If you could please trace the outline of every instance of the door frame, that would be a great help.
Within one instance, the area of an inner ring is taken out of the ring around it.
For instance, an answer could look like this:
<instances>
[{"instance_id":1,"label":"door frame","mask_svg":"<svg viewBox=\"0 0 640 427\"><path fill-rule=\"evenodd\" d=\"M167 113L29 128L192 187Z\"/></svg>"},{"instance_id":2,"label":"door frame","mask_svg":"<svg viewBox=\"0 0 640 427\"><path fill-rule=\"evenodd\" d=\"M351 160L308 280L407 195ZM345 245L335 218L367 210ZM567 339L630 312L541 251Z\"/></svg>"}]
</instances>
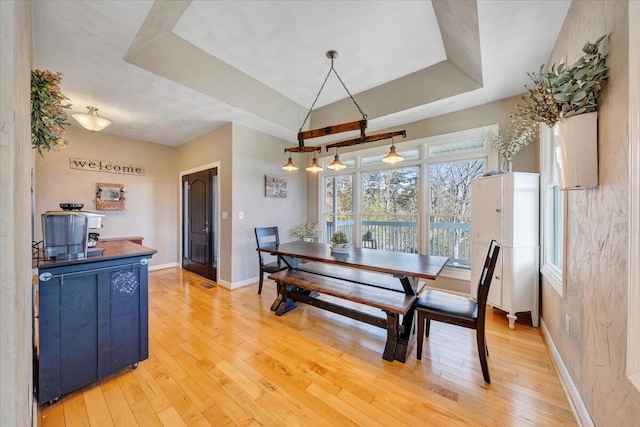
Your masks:
<instances>
[{"instance_id":1,"label":"door frame","mask_svg":"<svg viewBox=\"0 0 640 427\"><path fill-rule=\"evenodd\" d=\"M183 220L183 202L184 204L183 196L182 181L184 176L211 169L217 169L217 175L218 175L216 192L218 196L217 210L216 214L217 218L216 228L217 232L217 237L213 243L214 249L218 255L217 276L215 281L219 282L222 275L222 255L220 251L221 211L220 195L221 181L221 169L220 162L215 162L179 172L178 182L179 192L179 216L178 227L179 231L178 246L178 265L182 269L183 249Z\"/></svg>"}]
</instances>

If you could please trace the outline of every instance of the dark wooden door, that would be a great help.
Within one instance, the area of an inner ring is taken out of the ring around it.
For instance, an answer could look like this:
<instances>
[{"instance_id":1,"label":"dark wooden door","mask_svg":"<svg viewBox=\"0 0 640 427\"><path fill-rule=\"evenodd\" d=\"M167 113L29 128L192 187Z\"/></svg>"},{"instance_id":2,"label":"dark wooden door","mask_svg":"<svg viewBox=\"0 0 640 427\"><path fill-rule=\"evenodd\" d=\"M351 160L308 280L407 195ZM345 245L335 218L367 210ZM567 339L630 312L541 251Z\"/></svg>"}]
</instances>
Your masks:
<instances>
[{"instance_id":1,"label":"dark wooden door","mask_svg":"<svg viewBox=\"0 0 640 427\"><path fill-rule=\"evenodd\" d=\"M215 228L213 218L213 179L216 175L216 169L211 169L194 173L183 177L184 222L183 268L215 281L217 275L215 262L214 245Z\"/></svg>"}]
</instances>

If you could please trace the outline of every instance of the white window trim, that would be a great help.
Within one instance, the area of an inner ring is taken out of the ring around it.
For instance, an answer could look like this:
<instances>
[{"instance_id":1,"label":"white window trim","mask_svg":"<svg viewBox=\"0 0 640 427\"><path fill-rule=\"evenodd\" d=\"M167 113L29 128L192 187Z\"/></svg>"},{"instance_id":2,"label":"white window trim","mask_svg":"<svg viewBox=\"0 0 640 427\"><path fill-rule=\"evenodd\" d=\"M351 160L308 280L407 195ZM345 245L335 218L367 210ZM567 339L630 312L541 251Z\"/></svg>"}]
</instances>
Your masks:
<instances>
[{"instance_id":1,"label":"white window trim","mask_svg":"<svg viewBox=\"0 0 640 427\"><path fill-rule=\"evenodd\" d=\"M547 262L547 249L551 239L550 235L552 230L548 223L548 219L552 214L553 203L550 199L548 188L554 182L553 178L555 165L550 154L553 147L552 129L543 124L540 127L540 149L541 181L540 204L541 208L540 225L541 259L541 263L540 272L547 281L562 299L565 293L564 274L555 264ZM567 201L567 197L563 197L562 214L564 223L563 226L563 247L562 249L563 265L566 265L566 247Z\"/></svg>"},{"instance_id":2,"label":"white window trim","mask_svg":"<svg viewBox=\"0 0 640 427\"><path fill-rule=\"evenodd\" d=\"M629 227L628 290L627 375L633 385L640 391L640 82L636 79L629 78L629 188L630 194ZM629 76L640 75L640 46L630 41L640 39L640 2L629 2Z\"/></svg>"}]
</instances>

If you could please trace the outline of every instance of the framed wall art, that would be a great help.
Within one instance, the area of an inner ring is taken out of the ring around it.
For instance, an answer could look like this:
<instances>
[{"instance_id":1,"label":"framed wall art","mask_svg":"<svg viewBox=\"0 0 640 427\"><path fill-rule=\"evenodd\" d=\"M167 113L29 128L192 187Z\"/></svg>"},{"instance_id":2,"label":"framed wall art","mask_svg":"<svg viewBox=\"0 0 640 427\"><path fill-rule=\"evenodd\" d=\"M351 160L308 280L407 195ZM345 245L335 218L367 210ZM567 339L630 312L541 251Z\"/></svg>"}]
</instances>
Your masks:
<instances>
[{"instance_id":1,"label":"framed wall art","mask_svg":"<svg viewBox=\"0 0 640 427\"><path fill-rule=\"evenodd\" d=\"M96 183L96 210L124 210L125 190L124 185L120 184L106 183Z\"/></svg>"},{"instance_id":2,"label":"framed wall art","mask_svg":"<svg viewBox=\"0 0 640 427\"><path fill-rule=\"evenodd\" d=\"M282 177L273 176L265 175L265 197L274 198L287 198L287 182L286 178Z\"/></svg>"}]
</instances>

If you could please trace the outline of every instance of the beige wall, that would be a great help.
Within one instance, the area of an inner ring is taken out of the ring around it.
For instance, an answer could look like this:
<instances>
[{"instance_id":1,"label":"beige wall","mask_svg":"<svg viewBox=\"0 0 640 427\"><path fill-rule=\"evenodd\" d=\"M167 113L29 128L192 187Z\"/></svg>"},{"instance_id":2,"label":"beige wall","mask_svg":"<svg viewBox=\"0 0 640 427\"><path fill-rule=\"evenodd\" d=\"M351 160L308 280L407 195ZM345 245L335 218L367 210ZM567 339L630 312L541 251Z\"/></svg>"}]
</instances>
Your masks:
<instances>
[{"instance_id":1,"label":"beige wall","mask_svg":"<svg viewBox=\"0 0 640 427\"><path fill-rule=\"evenodd\" d=\"M254 283L259 271L254 231L254 227L278 226L281 240L288 241L287 231L294 226L305 221L306 215L304 208L306 196L306 172L302 166L298 171L290 172L283 170L282 165L287 161L282 149L288 145L282 140L242 126L233 124L233 182L232 191L234 199L232 213L233 234L232 273L233 283L245 283L249 281ZM287 178L287 198L266 198L264 188L265 174ZM243 212L245 219L239 220L239 212Z\"/></svg>"},{"instance_id":2,"label":"beige wall","mask_svg":"<svg viewBox=\"0 0 640 427\"><path fill-rule=\"evenodd\" d=\"M77 126L67 126L67 134L70 144L58 152L45 152L43 157L36 155L36 203L35 218L36 240L42 240L41 214L49 210L60 210L59 203L84 203L84 210L104 213L103 227L99 232L101 238L133 236L138 235L144 237L143 244L159 251L151 260L151 266L175 263L177 259L177 236L175 230L178 214L178 198L177 171L175 163L176 148L100 132L93 133ZM146 175L140 176L70 169L69 158L77 158L116 162L123 164L144 166ZM126 190L125 209L121 211L95 211L95 187L97 182L123 184Z\"/></svg>"},{"instance_id":3,"label":"beige wall","mask_svg":"<svg viewBox=\"0 0 640 427\"><path fill-rule=\"evenodd\" d=\"M542 287L542 317L595 424L601 426L637 426L640 419L640 394L627 379L625 373L627 320L627 280L629 195L628 178L628 112L629 92L628 57L628 1L573 1L549 61L554 64L565 57L570 64L581 55L581 48L586 41L594 41L603 34L610 32L610 53L606 61L610 68L610 80L602 95L599 118L599 186L589 190L568 192L568 214L565 275L566 289L563 299L544 279ZM571 317L570 334L566 333L563 328L565 314Z\"/></svg>"},{"instance_id":4,"label":"beige wall","mask_svg":"<svg viewBox=\"0 0 640 427\"><path fill-rule=\"evenodd\" d=\"M27 426L32 423L33 383L32 360L32 306L31 265L31 178L34 160L30 137L30 72L32 63L31 2L15 2L1 1L0 6L0 49L2 56L0 63L0 172L0 386L0 424L8 426Z\"/></svg>"},{"instance_id":5,"label":"beige wall","mask_svg":"<svg viewBox=\"0 0 640 427\"><path fill-rule=\"evenodd\" d=\"M219 207L220 211L230 213L232 206L232 166L231 162L232 152L232 125L228 124L212 131L177 148L177 163L179 173L200 169L204 166L219 162L218 173L220 192ZM232 282L231 271L232 231L231 217L225 219L220 216L219 245L218 270L218 282L222 282L226 286ZM178 221L175 225L179 234L180 224ZM176 185L180 185L176 176Z\"/></svg>"},{"instance_id":6,"label":"beige wall","mask_svg":"<svg viewBox=\"0 0 640 427\"><path fill-rule=\"evenodd\" d=\"M305 197L305 175L299 171L295 173L286 173L280 168L285 161L283 150L288 144L281 139L235 124L228 124L192 141L178 148L178 167L181 172L200 168L205 165L219 162L220 196L220 211L227 214L227 218L220 217L220 242L218 282L229 289L256 282L258 275L258 262L255 247L254 227L278 225L281 236L286 241L286 232L291 226L304 221L306 214L303 208ZM264 175L286 176L288 180L288 194L286 199L265 198L264 193ZM238 219L241 211L245 219Z\"/></svg>"}]
</instances>

